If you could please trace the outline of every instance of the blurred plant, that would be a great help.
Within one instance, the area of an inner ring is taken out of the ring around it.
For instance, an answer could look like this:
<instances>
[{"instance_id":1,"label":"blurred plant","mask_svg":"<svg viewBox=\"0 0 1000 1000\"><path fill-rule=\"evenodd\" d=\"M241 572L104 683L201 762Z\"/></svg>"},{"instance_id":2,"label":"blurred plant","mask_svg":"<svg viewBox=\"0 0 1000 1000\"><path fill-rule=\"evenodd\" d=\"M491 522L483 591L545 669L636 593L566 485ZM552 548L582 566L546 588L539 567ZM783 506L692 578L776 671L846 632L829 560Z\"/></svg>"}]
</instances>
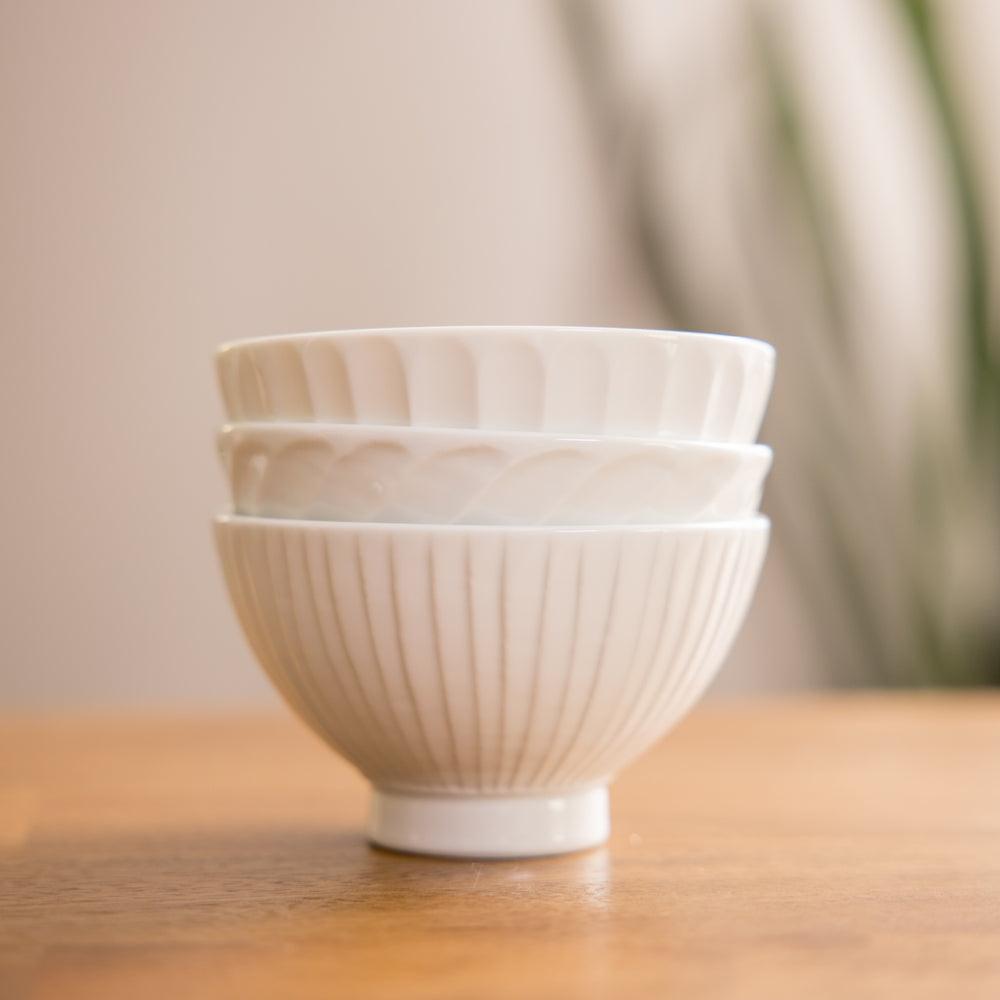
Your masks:
<instances>
[{"instance_id":1,"label":"blurred plant","mask_svg":"<svg viewBox=\"0 0 1000 1000\"><path fill-rule=\"evenodd\" d=\"M990 276L989 233L968 130L939 36L933 0L885 0L898 31L907 37L926 112L940 138L943 183L957 244L960 316L942 335L961 355L954 373L939 373L937 389L918 396L910 435L894 443L879 424L879 379L867 378L858 348L878 332L865 326L836 207L816 140L817 125L805 107L773 4L745 2L741 12L739 89L753 94L726 128L746 130L732 137L741 161L725 175L716 200L731 221L731 248L749 292L739 303L733 293L734 273L725 260L702 256L700 273L688 258L706 215L721 211L718 203L677 206L691 192L674 190L670 167L693 117L711 113L710 100L678 117L663 92L628 93L616 75L615 46L608 14L622 12L604 0L563 0L562 11L586 98L620 189L625 219L668 322L689 329L715 329L764 337L779 344L779 386L785 408L767 423L767 435L778 447L778 461L767 496L777 538L793 563L830 661L830 675L844 681L932 684L1000 683L1000 331Z\"/></svg>"}]
</instances>

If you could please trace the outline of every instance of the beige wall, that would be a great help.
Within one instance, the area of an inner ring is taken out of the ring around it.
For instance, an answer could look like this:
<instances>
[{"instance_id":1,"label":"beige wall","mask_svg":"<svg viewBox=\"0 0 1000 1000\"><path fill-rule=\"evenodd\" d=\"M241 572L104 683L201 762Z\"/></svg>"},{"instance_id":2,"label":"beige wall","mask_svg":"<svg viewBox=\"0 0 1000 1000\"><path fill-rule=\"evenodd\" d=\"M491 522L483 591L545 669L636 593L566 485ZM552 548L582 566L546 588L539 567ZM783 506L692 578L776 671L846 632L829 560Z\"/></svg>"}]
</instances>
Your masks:
<instances>
[{"instance_id":1,"label":"beige wall","mask_svg":"<svg viewBox=\"0 0 1000 1000\"><path fill-rule=\"evenodd\" d=\"M225 339L292 330L432 323L655 324L658 320L613 220L602 171L551 7L541 2L193 2L39 0L0 3L0 332L0 447L2 455L0 558L0 701L8 705L163 701L214 702L271 699L232 618L215 562L207 523L226 500L213 453L213 432L221 417L210 362L213 347ZM809 684L817 674L779 554L770 564L760 600L722 684L731 689Z\"/></svg>"}]
</instances>

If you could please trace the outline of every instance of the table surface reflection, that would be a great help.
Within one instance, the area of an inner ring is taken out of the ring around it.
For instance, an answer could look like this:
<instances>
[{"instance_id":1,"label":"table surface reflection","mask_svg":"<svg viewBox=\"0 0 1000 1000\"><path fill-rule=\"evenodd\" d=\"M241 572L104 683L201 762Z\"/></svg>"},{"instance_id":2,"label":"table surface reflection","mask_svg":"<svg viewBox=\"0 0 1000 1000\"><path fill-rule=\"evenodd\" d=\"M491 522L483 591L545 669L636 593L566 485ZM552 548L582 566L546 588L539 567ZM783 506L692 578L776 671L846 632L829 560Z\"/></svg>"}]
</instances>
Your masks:
<instances>
[{"instance_id":1,"label":"table surface reflection","mask_svg":"<svg viewBox=\"0 0 1000 1000\"><path fill-rule=\"evenodd\" d=\"M1000 997L1000 694L868 693L703 706L612 786L613 834L606 848L559 858L510 862L460 862L398 855L370 848L362 833L367 788L358 776L287 715L72 715L5 718L0 725L0 997L326 998L659 997Z\"/></svg>"}]
</instances>

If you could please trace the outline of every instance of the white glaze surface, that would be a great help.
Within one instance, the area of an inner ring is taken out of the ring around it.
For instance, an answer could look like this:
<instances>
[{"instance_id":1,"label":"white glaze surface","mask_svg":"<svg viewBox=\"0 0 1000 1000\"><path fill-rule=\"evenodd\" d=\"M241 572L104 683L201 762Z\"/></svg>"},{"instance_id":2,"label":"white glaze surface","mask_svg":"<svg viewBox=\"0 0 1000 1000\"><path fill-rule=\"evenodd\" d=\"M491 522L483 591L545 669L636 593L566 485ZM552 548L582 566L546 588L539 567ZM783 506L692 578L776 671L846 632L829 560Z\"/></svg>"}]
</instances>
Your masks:
<instances>
[{"instance_id":1,"label":"white glaze surface","mask_svg":"<svg viewBox=\"0 0 1000 1000\"><path fill-rule=\"evenodd\" d=\"M368 828L369 839L381 846L409 852L457 857L486 858L507 858L561 853L594 847L606 841L610 831L608 792L604 785L568 794L478 797L462 795L438 796L400 794L373 789Z\"/></svg>"},{"instance_id":2,"label":"white glaze surface","mask_svg":"<svg viewBox=\"0 0 1000 1000\"><path fill-rule=\"evenodd\" d=\"M277 688L308 724L384 792L475 796L565 794L601 785L665 733L694 704L719 667L746 615L765 555L770 525L764 518L706 526L607 528L520 528L360 525L223 516L216 520L217 541L233 602L251 645Z\"/></svg>"},{"instance_id":3,"label":"white glaze surface","mask_svg":"<svg viewBox=\"0 0 1000 1000\"><path fill-rule=\"evenodd\" d=\"M316 424L256 423L230 425L219 434L219 452L230 482L235 513L248 515L345 521L488 524L616 524L681 522L743 518L756 512L772 455L764 445L735 445L453 429Z\"/></svg>"},{"instance_id":4,"label":"white glaze surface","mask_svg":"<svg viewBox=\"0 0 1000 1000\"><path fill-rule=\"evenodd\" d=\"M222 345L215 358L226 412L230 421L291 420L546 431L741 442L755 441L773 382L774 350L763 341L671 331L528 327L427 328L332 332L273 337Z\"/></svg>"}]
</instances>

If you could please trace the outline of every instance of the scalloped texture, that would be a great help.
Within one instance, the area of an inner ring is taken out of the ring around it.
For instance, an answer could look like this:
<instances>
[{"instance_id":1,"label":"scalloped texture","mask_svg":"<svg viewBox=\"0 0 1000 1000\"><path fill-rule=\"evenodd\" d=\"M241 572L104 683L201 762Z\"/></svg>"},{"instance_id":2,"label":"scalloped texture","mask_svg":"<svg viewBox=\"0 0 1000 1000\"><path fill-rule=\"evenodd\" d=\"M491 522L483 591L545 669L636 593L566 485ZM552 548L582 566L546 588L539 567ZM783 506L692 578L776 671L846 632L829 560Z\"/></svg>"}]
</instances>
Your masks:
<instances>
[{"instance_id":1,"label":"scalloped texture","mask_svg":"<svg viewBox=\"0 0 1000 1000\"><path fill-rule=\"evenodd\" d=\"M216 520L217 543L232 599L250 644L275 685L303 721L382 790L504 794L583 788L606 781L661 737L696 701L721 665L747 613L765 556L770 525L765 518L707 528L555 530L324 525L223 517Z\"/></svg>"},{"instance_id":2,"label":"scalloped texture","mask_svg":"<svg viewBox=\"0 0 1000 1000\"><path fill-rule=\"evenodd\" d=\"M533 524L624 524L735 519L756 512L772 455L765 445L730 445L599 438L584 440L553 435L432 429L268 424L238 424L223 429L219 436L220 457L229 477L236 514L341 521L376 521L392 523Z\"/></svg>"},{"instance_id":3,"label":"scalloped texture","mask_svg":"<svg viewBox=\"0 0 1000 1000\"><path fill-rule=\"evenodd\" d=\"M217 353L217 370L226 412L231 421L278 420L522 430L674 438L745 443L756 440L773 383L774 351L762 342L685 333L620 331L483 329L474 331L319 334L265 339L226 346Z\"/></svg>"}]
</instances>

